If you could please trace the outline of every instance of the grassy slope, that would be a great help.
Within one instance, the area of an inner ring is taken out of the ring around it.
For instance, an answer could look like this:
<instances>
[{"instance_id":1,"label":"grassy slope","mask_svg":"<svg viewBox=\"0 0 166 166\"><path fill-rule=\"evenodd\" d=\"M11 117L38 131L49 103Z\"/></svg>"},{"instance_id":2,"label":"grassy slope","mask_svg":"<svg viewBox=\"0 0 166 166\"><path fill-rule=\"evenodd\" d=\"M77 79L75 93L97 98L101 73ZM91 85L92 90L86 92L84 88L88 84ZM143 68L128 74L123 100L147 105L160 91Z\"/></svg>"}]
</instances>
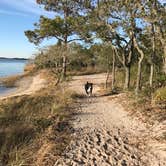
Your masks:
<instances>
[{"instance_id":1,"label":"grassy slope","mask_svg":"<svg viewBox=\"0 0 166 166\"><path fill-rule=\"evenodd\" d=\"M63 88L59 87L55 88L51 83L55 81L51 75L48 79L50 79L50 84L47 89L43 89L32 96L23 96L11 98L1 101L0 102L0 161L0 165L23 165L27 164L40 165L49 164L51 165L60 154L70 140L70 125L68 125L68 120L72 114L71 107L73 101L71 97L72 94L63 90ZM52 156L48 156L52 150Z\"/></svg>"}]
</instances>

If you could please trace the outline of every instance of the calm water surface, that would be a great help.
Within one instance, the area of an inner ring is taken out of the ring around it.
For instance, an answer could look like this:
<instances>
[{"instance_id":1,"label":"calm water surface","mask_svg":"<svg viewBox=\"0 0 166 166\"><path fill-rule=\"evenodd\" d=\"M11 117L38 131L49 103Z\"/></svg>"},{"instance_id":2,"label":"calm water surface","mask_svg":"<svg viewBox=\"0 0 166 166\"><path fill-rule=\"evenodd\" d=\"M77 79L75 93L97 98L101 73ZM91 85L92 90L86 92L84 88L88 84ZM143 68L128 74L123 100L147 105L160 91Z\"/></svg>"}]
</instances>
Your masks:
<instances>
[{"instance_id":1,"label":"calm water surface","mask_svg":"<svg viewBox=\"0 0 166 166\"><path fill-rule=\"evenodd\" d=\"M0 59L0 78L3 77L14 75L23 73L24 69L24 67L27 61L25 60L12 60L14 59L8 60L4 59ZM4 87L0 82L0 95L5 93L11 90L11 88L8 88Z\"/></svg>"}]
</instances>

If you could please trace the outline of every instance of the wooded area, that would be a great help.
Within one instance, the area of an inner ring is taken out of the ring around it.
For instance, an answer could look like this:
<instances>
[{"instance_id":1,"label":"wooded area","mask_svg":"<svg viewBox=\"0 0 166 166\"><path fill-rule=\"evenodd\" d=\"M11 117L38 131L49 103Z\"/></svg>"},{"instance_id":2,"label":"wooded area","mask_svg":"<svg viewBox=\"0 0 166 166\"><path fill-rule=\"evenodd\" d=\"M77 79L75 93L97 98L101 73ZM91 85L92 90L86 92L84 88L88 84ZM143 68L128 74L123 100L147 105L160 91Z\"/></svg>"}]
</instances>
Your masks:
<instances>
[{"instance_id":1,"label":"wooded area","mask_svg":"<svg viewBox=\"0 0 166 166\"><path fill-rule=\"evenodd\" d=\"M166 9L165 4L157 0L152 1L148 0L96 0L92 1L86 0L70 0L72 1L64 0L55 1L43 0L37 0L38 4L43 6L46 10L55 12L55 18L47 18L41 15L39 22L35 24L35 29L26 31L25 34L28 38L30 42L37 44L41 43L44 38L56 38L58 43L42 50L36 57L35 62L41 67L49 67L54 68L55 73L63 80L66 76L66 72L73 70L86 70L89 66L92 71L104 71L108 73L108 78L110 73L112 73L112 90L114 90L116 86L116 82L117 72L122 71L126 77L123 78L123 90L129 90L133 81L134 81L135 93L137 96L143 86L149 89L165 86L166 74Z\"/></svg>"}]
</instances>

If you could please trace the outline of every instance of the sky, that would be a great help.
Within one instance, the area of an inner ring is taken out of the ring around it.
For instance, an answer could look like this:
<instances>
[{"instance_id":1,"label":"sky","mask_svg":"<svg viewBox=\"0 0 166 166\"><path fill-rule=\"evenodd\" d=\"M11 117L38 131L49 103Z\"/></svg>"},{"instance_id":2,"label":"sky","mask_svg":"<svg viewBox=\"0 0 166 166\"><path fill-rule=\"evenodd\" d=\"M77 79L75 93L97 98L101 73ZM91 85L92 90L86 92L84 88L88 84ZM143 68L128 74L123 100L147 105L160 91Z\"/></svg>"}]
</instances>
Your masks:
<instances>
[{"instance_id":1,"label":"sky","mask_svg":"<svg viewBox=\"0 0 166 166\"><path fill-rule=\"evenodd\" d=\"M33 30L34 26L32 25L36 22L38 22L40 15L44 15L49 17L53 17L53 13L48 12L43 9L40 5L36 4L35 0L0 0L0 52L0 57L6 57L10 58L15 57L24 58L28 58L32 57L35 52L37 51L37 47L33 44L29 42L26 36L24 35L24 31L29 30ZM44 45L54 44L57 40L51 40L47 41L45 40L42 44L41 46Z\"/></svg>"},{"instance_id":2,"label":"sky","mask_svg":"<svg viewBox=\"0 0 166 166\"><path fill-rule=\"evenodd\" d=\"M15 57L24 58L28 58L32 57L35 52L37 51L37 47L34 44L30 43L24 34L24 31L29 30L33 30L34 26L32 25L36 22L38 22L40 15L44 15L49 17L53 17L55 15L52 13L48 12L43 9L40 5L36 4L36 0L0 0L0 57L6 57L10 58ZM48 45L53 44L57 41L55 40L48 40L50 41L45 40L40 46ZM166 3L166 0L160 0L161 3Z\"/></svg>"}]
</instances>

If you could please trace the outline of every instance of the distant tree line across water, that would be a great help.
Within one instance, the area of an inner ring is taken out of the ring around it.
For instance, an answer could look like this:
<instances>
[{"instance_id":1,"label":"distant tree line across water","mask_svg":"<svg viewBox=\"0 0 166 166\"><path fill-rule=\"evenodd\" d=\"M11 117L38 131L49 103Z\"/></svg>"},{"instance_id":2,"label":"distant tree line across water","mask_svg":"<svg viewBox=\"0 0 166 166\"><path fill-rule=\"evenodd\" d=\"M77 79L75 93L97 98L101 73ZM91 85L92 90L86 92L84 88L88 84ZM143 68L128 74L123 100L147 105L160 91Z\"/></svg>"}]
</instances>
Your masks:
<instances>
[{"instance_id":1,"label":"distant tree line across water","mask_svg":"<svg viewBox=\"0 0 166 166\"><path fill-rule=\"evenodd\" d=\"M0 60L25 60L26 61L30 59L26 58L12 58L0 57Z\"/></svg>"}]
</instances>

